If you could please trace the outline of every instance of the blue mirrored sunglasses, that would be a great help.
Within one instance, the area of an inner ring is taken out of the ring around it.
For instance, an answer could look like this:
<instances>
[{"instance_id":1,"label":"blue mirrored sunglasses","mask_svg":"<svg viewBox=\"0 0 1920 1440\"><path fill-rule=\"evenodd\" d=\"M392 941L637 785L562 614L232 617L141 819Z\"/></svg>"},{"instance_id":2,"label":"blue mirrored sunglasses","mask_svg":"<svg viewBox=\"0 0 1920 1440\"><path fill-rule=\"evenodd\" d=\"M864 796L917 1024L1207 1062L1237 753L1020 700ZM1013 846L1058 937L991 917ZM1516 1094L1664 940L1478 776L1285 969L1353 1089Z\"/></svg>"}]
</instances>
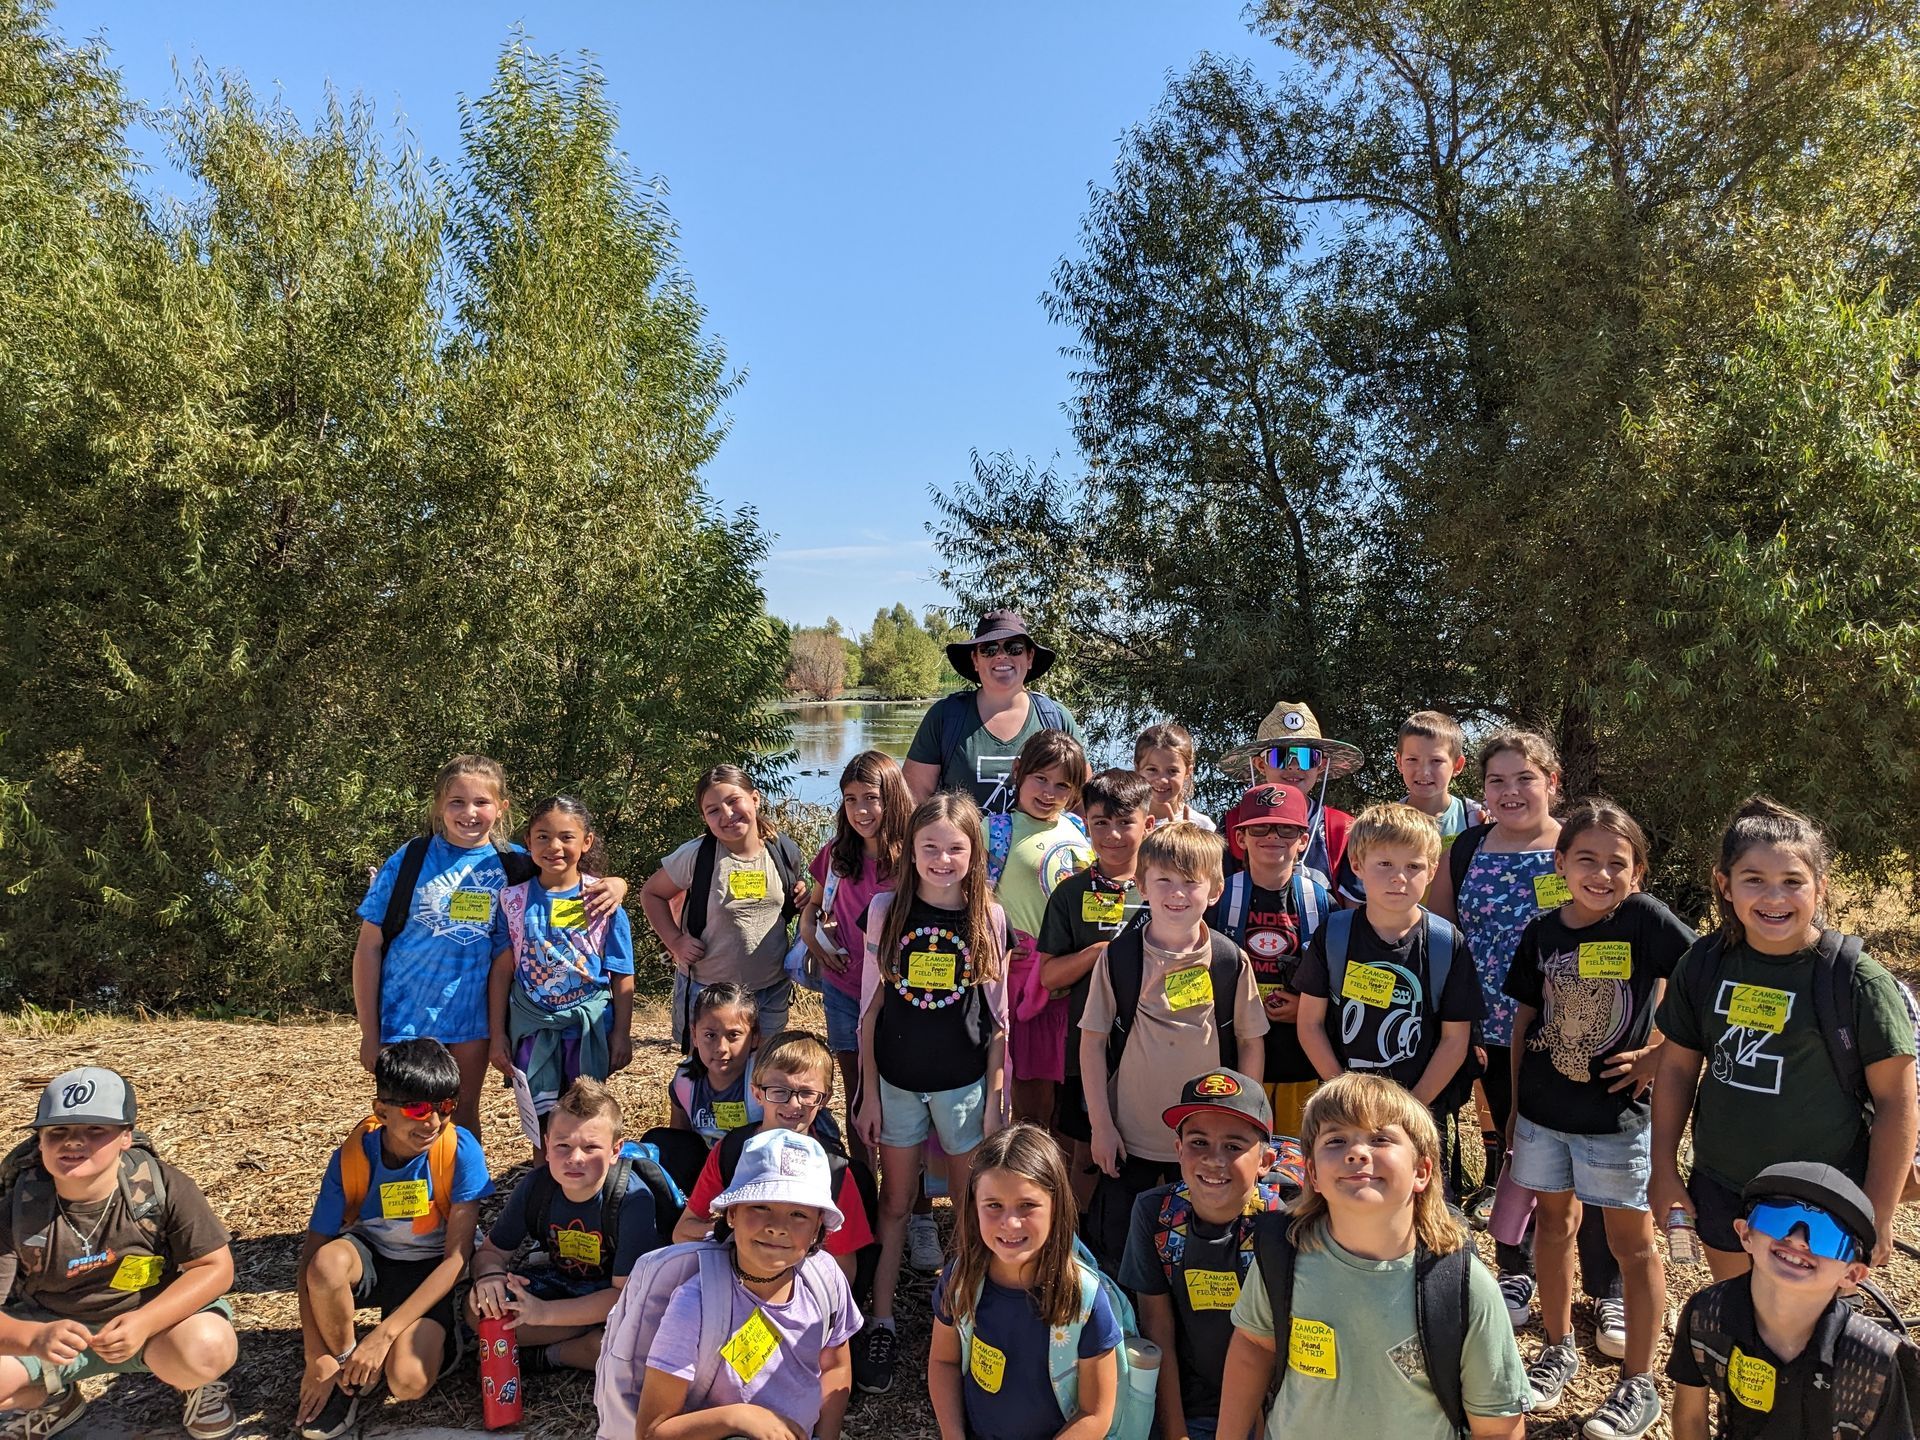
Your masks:
<instances>
[{"instance_id":1,"label":"blue mirrored sunglasses","mask_svg":"<svg viewBox=\"0 0 1920 1440\"><path fill-rule=\"evenodd\" d=\"M1845 1261L1853 1261L1859 1249L1858 1243L1833 1217L1823 1210L1802 1203L1784 1201L1758 1202L1748 1211L1747 1220L1751 1228L1777 1241L1787 1242L1798 1228L1803 1230L1809 1252L1816 1257Z\"/></svg>"},{"instance_id":2,"label":"blue mirrored sunglasses","mask_svg":"<svg viewBox=\"0 0 1920 1440\"><path fill-rule=\"evenodd\" d=\"M1317 768L1322 761L1323 752L1320 748L1306 745L1267 747L1264 759L1269 769L1292 769L1304 772Z\"/></svg>"}]
</instances>

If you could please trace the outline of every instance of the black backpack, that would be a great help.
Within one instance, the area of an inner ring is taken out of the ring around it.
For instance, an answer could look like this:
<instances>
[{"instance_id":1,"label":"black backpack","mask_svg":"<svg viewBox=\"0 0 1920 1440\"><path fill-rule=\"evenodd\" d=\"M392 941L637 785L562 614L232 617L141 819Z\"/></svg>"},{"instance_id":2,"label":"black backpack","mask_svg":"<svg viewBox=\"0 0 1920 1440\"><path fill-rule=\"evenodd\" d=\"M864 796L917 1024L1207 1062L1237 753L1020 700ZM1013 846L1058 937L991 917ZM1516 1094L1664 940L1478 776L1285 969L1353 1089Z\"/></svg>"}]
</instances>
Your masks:
<instances>
[{"instance_id":1,"label":"black backpack","mask_svg":"<svg viewBox=\"0 0 1920 1440\"><path fill-rule=\"evenodd\" d=\"M701 837L690 885L686 893L681 919L681 929L687 937L699 938L704 932L712 883L717 860L718 840L709 833ZM793 842L785 836L777 836L766 844L783 888L782 926L789 925L800 909L797 897L803 878L803 860Z\"/></svg>"},{"instance_id":2,"label":"black backpack","mask_svg":"<svg viewBox=\"0 0 1920 1440\"><path fill-rule=\"evenodd\" d=\"M1453 841L1447 850L1448 865L1457 909L1458 897L1475 855L1494 826L1493 821L1467 827Z\"/></svg>"},{"instance_id":3,"label":"black backpack","mask_svg":"<svg viewBox=\"0 0 1920 1440\"><path fill-rule=\"evenodd\" d=\"M625 1197L634 1182L644 1184L654 1198L657 1236L662 1244L668 1243L685 1207L685 1194L646 1143L628 1141L602 1183L599 1232L610 1251L618 1246L620 1212ZM544 1246L547 1240L552 1207L558 1187L548 1166L542 1163L531 1172L525 1212L527 1232L536 1244ZM610 1274L615 1258L611 1252L603 1257L604 1266Z\"/></svg>"},{"instance_id":4,"label":"black backpack","mask_svg":"<svg viewBox=\"0 0 1920 1440\"><path fill-rule=\"evenodd\" d=\"M1107 1043L1107 1066L1109 1078L1116 1074L1138 1012L1145 967L1144 924L1136 924L1109 943L1106 959L1115 1012ZM1221 1066L1238 1069L1234 1008L1241 967L1245 963L1239 946L1225 934L1210 930L1211 952L1208 964Z\"/></svg>"},{"instance_id":5,"label":"black backpack","mask_svg":"<svg viewBox=\"0 0 1920 1440\"><path fill-rule=\"evenodd\" d=\"M433 836L429 834L414 837L405 848L381 924L383 958L393 942L404 929L411 913L413 898ZM496 841L493 846L500 857L508 885L520 884L535 878L540 871L531 856L501 845Z\"/></svg>"},{"instance_id":6,"label":"black backpack","mask_svg":"<svg viewBox=\"0 0 1920 1440\"><path fill-rule=\"evenodd\" d=\"M1471 1243L1439 1256L1420 1246L1415 1251L1415 1304L1417 1329L1429 1381L1437 1402L1457 1433L1465 1435L1471 1427L1464 1404L1461 1368L1468 1316L1471 1267L1476 1261ZM1294 1270L1297 1253L1289 1232L1293 1217L1283 1210L1255 1216L1254 1247L1271 1312L1277 1354L1274 1388L1276 1392L1288 1368L1287 1354L1291 1331Z\"/></svg>"}]
</instances>

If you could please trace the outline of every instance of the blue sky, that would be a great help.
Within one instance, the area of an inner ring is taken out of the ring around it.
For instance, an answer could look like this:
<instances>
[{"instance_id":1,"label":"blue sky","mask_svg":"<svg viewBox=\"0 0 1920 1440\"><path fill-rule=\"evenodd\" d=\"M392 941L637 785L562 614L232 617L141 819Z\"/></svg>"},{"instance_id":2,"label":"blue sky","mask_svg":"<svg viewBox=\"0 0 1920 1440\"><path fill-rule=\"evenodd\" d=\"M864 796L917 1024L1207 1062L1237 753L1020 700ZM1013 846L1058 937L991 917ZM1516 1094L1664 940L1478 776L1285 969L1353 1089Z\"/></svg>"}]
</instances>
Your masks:
<instances>
[{"instance_id":1,"label":"blue sky","mask_svg":"<svg viewBox=\"0 0 1920 1440\"><path fill-rule=\"evenodd\" d=\"M456 96L484 92L499 48L516 22L542 50L595 52L621 115L621 143L640 172L666 178L685 265L708 312L708 326L747 378L731 404L732 432L708 471L709 489L726 505L753 504L777 539L763 578L773 613L807 624L832 614L858 632L884 604L943 604L934 569L928 491L966 478L971 448L1072 462L1065 333L1047 323L1037 300L1057 259L1075 247L1088 184L1108 177L1121 134L1156 105L1168 76L1205 50L1278 66L1280 55L1246 30L1241 0L1051 0L967 5L807 3L452 4L61 0L53 18L69 39L102 33L132 95L159 104L173 97L175 60L234 71L312 117L326 83L367 97L431 156L457 153Z\"/></svg>"}]
</instances>

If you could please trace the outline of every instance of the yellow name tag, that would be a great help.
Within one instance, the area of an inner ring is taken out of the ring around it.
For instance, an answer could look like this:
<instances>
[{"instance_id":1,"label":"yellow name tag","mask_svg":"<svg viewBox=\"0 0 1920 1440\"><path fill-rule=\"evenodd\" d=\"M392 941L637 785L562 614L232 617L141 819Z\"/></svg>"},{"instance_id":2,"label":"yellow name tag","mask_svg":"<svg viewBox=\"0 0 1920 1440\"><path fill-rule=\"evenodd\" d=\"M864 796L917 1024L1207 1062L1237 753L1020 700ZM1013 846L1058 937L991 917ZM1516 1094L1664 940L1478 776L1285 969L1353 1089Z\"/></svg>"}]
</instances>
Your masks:
<instances>
[{"instance_id":1,"label":"yellow name tag","mask_svg":"<svg viewBox=\"0 0 1920 1440\"><path fill-rule=\"evenodd\" d=\"M778 1336L760 1308L756 1308L747 1320L721 1349L721 1356L743 1382L751 1382L778 1347Z\"/></svg>"},{"instance_id":2,"label":"yellow name tag","mask_svg":"<svg viewBox=\"0 0 1920 1440\"><path fill-rule=\"evenodd\" d=\"M1365 964L1352 964L1345 971L1341 996L1377 1008L1389 1008L1393 1002L1396 980L1392 972L1381 967Z\"/></svg>"},{"instance_id":3,"label":"yellow name tag","mask_svg":"<svg viewBox=\"0 0 1920 1440\"><path fill-rule=\"evenodd\" d=\"M763 900L767 894L767 876L763 870L733 870L728 873L727 888L729 898L735 900Z\"/></svg>"},{"instance_id":4,"label":"yellow name tag","mask_svg":"<svg viewBox=\"0 0 1920 1440\"><path fill-rule=\"evenodd\" d=\"M1784 1030L1792 999L1790 992L1754 985L1735 984L1733 988L1727 1014L1730 1025L1778 1034Z\"/></svg>"},{"instance_id":5,"label":"yellow name tag","mask_svg":"<svg viewBox=\"0 0 1920 1440\"><path fill-rule=\"evenodd\" d=\"M1196 1311L1229 1310L1237 1303L1241 1288L1238 1273L1230 1271L1226 1272L1199 1270L1188 1270L1185 1275L1188 1297L1191 1308Z\"/></svg>"},{"instance_id":6,"label":"yellow name tag","mask_svg":"<svg viewBox=\"0 0 1920 1440\"><path fill-rule=\"evenodd\" d=\"M1577 954L1579 976L1584 979L1629 980L1631 976L1631 942L1622 941L1580 943Z\"/></svg>"},{"instance_id":7,"label":"yellow name tag","mask_svg":"<svg viewBox=\"0 0 1920 1440\"><path fill-rule=\"evenodd\" d=\"M713 1109L716 1126L723 1130L731 1130L745 1126L748 1122L748 1107L744 1101L721 1101L714 1103Z\"/></svg>"},{"instance_id":8,"label":"yellow name tag","mask_svg":"<svg viewBox=\"0 0 1920 1440\"><path fill-rule=\"evenodd\" d=\"M1090 890L1083 896L1081 908L1083 922L1106 925L1119 923L1124 919L1125 897L1123 893L1104 892Z\"/></svg>"},{"instance_id":9,"label":"yellow name tag","mask_svg":"<svg viewBox=\"0 0 1920 1440\"><path fill-rule=\"evenodd\" d=\"M159 1283L164 1267L163 1257L151 1255L126 1255L121 1260L109 1282L112 1289L125 1292L141 1291Z\"/></svg>"},{"instance_id":10,"label":"yellow name tag","mask_svg":"<svg viewBox=\"0 0 1920 1440\"><path fill-rule=\"evenodd\" d=\"M585 929L587 924L584 898L553 899L550 906L550 922L552 927L558 929Z\"/></svg>"},{"instance_id":11,"label":"yellow name tag","mask_svg":"<svg viewBox=\"0 0 1920 1440\"><path fill-rule=\"evenodd\" d=\"M449 898L448 907L449 919L457 923L490 924L492 918L493 896L490 892L482 890L455 890Z\"/></svg>"},{"instance_id":12,"label":"yellow name tag","mask_svg":"<svg viewBox=\"0 0 1920 1440\"><path fill-rule=\"evenodd\" d=\"M558 1253L561 1259L599 1265L603 1254L600 1234L583 1230L565 1229L556 1232Z\"/></svg>"},{"instance_id":13,"label":"yellow name tag","mask_svg":"<svg viewBox=\"0 0 1920 1440\"><path fill-rule=\"evenodd\" d=\"M1732 1351L1728 1367L1728 1381L1730 1393L1746 1408L1765 1414L1773 1409L1777 1374L1774 1366L1763 1360L1745 1354L1736 1346Z\"/></svg>"},{"instance_id":14,"label":"yellow name tag","mask_svg":"<svg viewBox=\"0 0 1920 1440\"><path fill-rule=\"evenodd\" d=\"M971 1341L970 1372L977 1385L985 1392L991 1394L999 1394L1004 1378L1006 1359L1004 1353L983 1341L976 1335Z\"/></svg>"},{"instance_id":15,"label":"yellow name tag","mask_svg":"<svg viewBox=\"0 0 1920 1440\"><path fill-rule=\"evenodd\" d=\"M1563 875L1556 873L1533 877L1532 884L1538 908L1545 909L1555 908L1571 902L1572 897L1570 888Z\"/></svg>"},{"instance_id":16,"label":"yellow name tag","mask_svg":"<svg viewBox=\"0 0 1920 1440\"><path fill-rule=\"evenodd\" d=\"M1213 1002L1213 998L1209 969L1204 965L1193 965L1171 972L1165 977L1164 986L1166 999L1170 1009L1179 1010Z\"/></svg>"},{"instance_id":17,"label":"yellow name tag","mask_svg":"<svg viewBox=\"0 0 1920 1440\"><path fill-rule=\"evenodd\" d=\"M429 1183L425 1179L386 1182L380 1186L381 1213L384 1219L412 1219L427 1214L430 1207Z\"/></svg>"},{"instance_id":18,"label":"yellow name tag","mask_svg":"<svg viewBox=\"0 0 1920 1440\"><path fill-rule=\"evenodd\" d=\"M909 953L906 971L906 983L912 987L926 989L955 989L957 973L957 956L935 952L915 951Z\"/></svg>"},{"instance_id":19,"label":"yellow name tag","mask_svg":"<svg viewBox=\"0 0 1920 1440\"><path fill-rule=\"evenodd\" d=\"M1295 1317L1292 1321L1288 1350L1288 1361L1291 1368L1304 1375L1331 1380L1337 1379L1337 1350L1336 1335L1332 1326L1322 1322Z\"/></svg>"}]
</instances>

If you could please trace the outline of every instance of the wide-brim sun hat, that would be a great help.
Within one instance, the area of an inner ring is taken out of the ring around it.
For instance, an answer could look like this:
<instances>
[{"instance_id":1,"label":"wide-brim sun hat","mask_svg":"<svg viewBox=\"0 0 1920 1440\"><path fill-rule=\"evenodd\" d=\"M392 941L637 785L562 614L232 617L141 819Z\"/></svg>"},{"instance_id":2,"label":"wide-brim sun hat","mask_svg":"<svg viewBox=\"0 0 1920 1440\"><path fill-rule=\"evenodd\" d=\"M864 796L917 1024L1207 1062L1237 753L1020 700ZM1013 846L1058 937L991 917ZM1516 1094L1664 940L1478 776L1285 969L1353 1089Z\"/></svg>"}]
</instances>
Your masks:
<instances>
[{"instance_id":1,"label":"wide-brim sun hat","mask_svg":"<svg viewBox=\"0 0 1920 1440\"><path fill-rule=\"evenodd\" d=\"M986 642L1018 638L1028 640L1033 658L1027 680L1037 680L1050 668L1056 657L1055 652L1035 639L1019 612L1008 609L989 611L981 616L971 640L949 643L945 648L949 663L962 678L980 683L972 647Z\"/></svg>"},{"instance_id":2,"label":"wide-brim sun hat","mask_svg":"<svg viewBox=\"0 0 1920 1440\"><path fill-rule=\"evenodd\" d=\"M1350 743L1324 737L1312 709L1305 702L1283 701L1277 703L1260 724L1252 741L1229 749L1220 758L1218 764L1224 770L1233 771L1249 765L1259 753L1272 746L1311 745L1327 752L1328 780L1339 778L1357 771L1364 763L1363 751Z\"/></svg>"},{"instance_id":3,"label":"wide-brim sun hat","mask_svg":"<svg viewBox=\"0 0 1920 1440\"><path fill-rule=\"evenodd\" d=\"M821 1210L826 1232L838 1231L845 1219L834 1198L831 1167L824 1148L813 1137L786 1129L763 1129L747 1139L738 1158L732 1183L709 1202L709 1211L716 1215L740 1204L798 1205Z\"/></svg>"}]
</instances>

